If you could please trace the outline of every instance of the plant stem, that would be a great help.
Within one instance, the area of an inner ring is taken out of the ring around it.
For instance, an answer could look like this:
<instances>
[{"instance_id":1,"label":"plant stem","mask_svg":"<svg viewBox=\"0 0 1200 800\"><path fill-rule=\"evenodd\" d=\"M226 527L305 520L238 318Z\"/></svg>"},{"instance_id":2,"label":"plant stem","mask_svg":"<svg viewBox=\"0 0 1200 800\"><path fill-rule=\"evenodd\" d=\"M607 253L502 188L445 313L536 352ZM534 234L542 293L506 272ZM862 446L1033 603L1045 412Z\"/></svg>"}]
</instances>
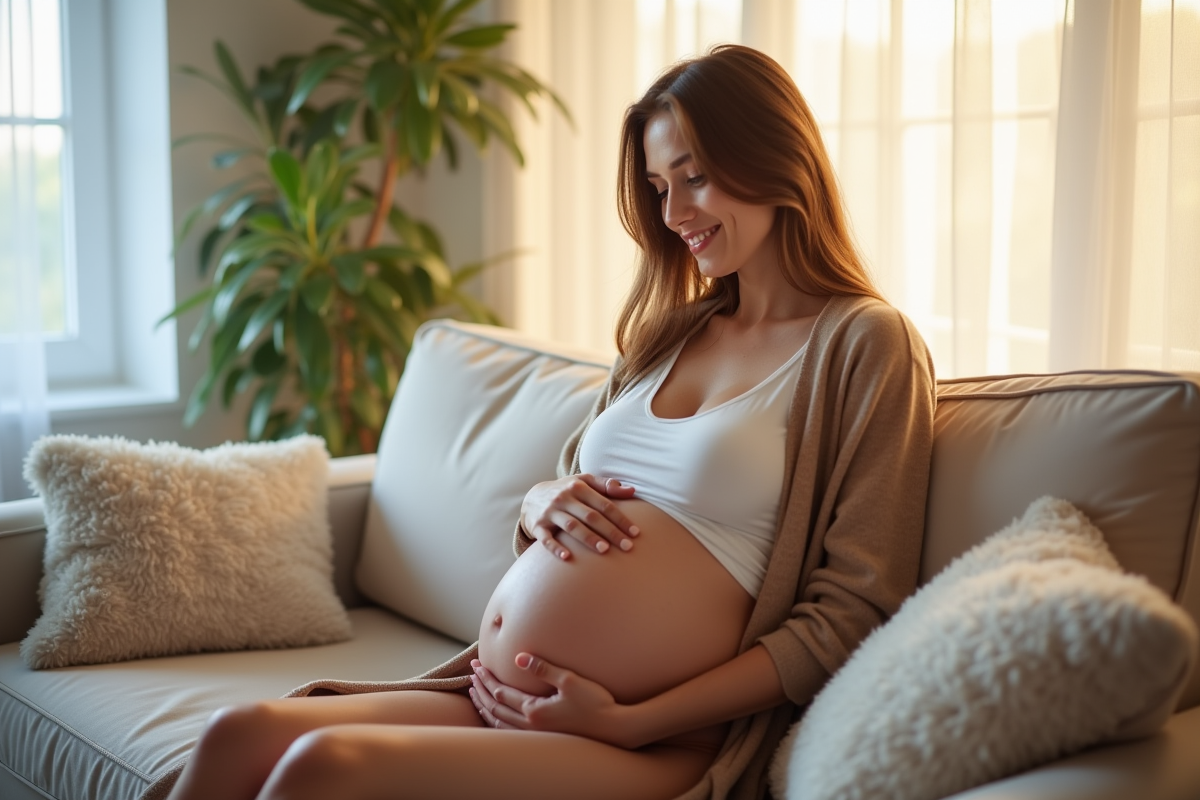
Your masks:
<instances>
[{"instance_id":1,"label":"plant stem","mask_svg":"<svg viewBox=\"0 0 1200 800\"><path fill-rule=\"evenodd\" d=\"M395 184L399 170L399 161L397 157L397 133L395 128L390 128L387 136L386 157L372 218L362 245L363 249L374 247L379 241L392 204Z\"/></svg>"}]
</instances>

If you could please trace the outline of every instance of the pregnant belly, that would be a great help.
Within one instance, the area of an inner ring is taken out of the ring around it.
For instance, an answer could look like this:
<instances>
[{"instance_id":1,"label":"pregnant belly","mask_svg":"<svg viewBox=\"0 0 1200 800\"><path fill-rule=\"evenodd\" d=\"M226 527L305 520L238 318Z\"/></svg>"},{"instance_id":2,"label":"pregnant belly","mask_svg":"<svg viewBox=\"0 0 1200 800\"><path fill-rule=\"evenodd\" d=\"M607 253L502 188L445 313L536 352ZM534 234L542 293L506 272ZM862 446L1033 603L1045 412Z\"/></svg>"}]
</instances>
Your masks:
<instances>
[{"instance_id":1,"label":"pregnant belly","mask_svg":"<svg viewBox=\"0 0 1200 800\"><path fill-rule=\"evenodd\" d=\"M502 682L534 694L549 695L554 688L516 667L513 660L520 651L532 653L604 685L621 704L642 701L735 657L754 601L719 562L681 525L659 508L640 500L617 501L624 512L642 531L629 552L615 548L601 555L566 536L560 540L573 554L567 562L557 558L539 544L529 548L503 577L490 600L481 625L479 658Z\"/></svg>"}]
</instances>

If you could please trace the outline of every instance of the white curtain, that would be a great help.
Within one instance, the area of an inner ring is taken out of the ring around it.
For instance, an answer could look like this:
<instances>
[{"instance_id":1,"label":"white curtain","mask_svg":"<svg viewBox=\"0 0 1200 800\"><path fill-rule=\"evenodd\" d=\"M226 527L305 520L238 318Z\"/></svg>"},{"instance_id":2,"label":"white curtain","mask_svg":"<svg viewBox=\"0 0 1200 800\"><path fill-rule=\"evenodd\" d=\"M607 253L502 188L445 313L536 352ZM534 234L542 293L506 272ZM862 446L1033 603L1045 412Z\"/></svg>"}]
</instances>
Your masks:
<instances>
[{"instance_id":1,"label":"white curtain","mask_svg":"<svg viewBox=\"0 0 1200 800\"><path fill-rule=\"evenodd\" d=\"M16 19L7 2L0 2L0 40L6 43L0 75L4 77L0 97L4 102L0 112L14 121L0 127L0 290L7 294L0 303L3 313L0 322L0 501L29 497L29 490L21 475L23 458L35 440L49 432L46 373L41 314L41 277L39 245L37 137L34 124L20 124L19 119L30 117L33 94L32 71L13 69L13 48L10 44L11 20ZM19 77L27 77L28 85L18 85Z\"/></svg>"},{"instance_id":2,"label":"white curtain","mask_svg":"<svg viewBox=\"0 0 1200 800\"><path fill-rule=\"evenodd\" d=\"M613 191L620 112L670 60L718 41L741 41L770 53L791 72L821 123L861 247L886 295L914 319L931 345L940 376L1125 367L1200 371L1200 46L1200 0L749 0L728 3L672 0L507 0L498 4L498 16L521 24L513 55L560 89L576 114L577 132L558 122L522 127L531 166L522 173L495 159L489 164L486 245L494 252L522 246L528 255L491 277L488 296L519 329L599 348L611 348L613 316L629 280L632 252L616 221Z\"/></svg>"},{"instance_id":3,"label":"white curtain","mask_svg":"<svg viewBox=\"0 0 1200 800\"><path fill-rule=\"evenodd\" d=\"M495 18L519 23L506 54L552 84L572 110L574 127L544 104L537 122L509 105L527 160L525 169L517 168L507 154L496 148L485 165L484 246L487 253L518 252L517 257L484 274L484 295L505 321L526 332L609 353L614 352L613 334L616 313L633 276L634 248L616 214L616 180L620 127L625 108L637 99L663 67L682 56L702 51L706 42L736 40L740 34L740 3L730 0L496 0Z\"/></svg>"}]
</instances>

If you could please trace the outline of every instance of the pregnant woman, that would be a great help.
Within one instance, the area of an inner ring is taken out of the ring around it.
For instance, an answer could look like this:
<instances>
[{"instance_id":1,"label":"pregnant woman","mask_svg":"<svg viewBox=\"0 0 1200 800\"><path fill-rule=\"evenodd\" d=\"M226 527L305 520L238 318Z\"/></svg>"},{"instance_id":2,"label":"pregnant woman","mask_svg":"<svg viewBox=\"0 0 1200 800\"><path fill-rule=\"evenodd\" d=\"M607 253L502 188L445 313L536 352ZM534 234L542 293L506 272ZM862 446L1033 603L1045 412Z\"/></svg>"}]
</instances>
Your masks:
<instances>
[{"instance_id":1,"label":"pregnant woman","mask_svg":"<svg viewBox=\"0 0 1200 800\"><path fill-rule=\"evenodd\" d=\"M933 374L925 346L906 318L879 298L851 241L831 166L810 112L791 79L774 61L747 47L727 46L671 67L627 113L622 131L619 203L623 222L642 250L636 281L616 326L620 357L596 406L563 450L558 479L534 486L525 497L517 530L518 558L490 598L477 647L397 691L287 699L222 710L212 718L172 794L172 798L438 798L657 798L759 798L767 764L790 723L867 634L897 609L916 584L932 438Z\"/></svg>"}]
</instances>

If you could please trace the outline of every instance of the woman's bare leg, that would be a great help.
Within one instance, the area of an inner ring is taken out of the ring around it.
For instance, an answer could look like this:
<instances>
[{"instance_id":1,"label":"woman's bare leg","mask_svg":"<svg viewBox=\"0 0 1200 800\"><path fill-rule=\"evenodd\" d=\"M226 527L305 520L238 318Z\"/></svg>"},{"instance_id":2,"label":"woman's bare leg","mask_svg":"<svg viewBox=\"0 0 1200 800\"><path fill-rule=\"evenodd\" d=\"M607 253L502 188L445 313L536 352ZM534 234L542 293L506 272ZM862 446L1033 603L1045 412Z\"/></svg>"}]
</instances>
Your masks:
<instances>
[{"instance_id":1,"label":"woman's bare leg","mask_svg":"<svg viewBox=\"0 0 1200 800\"><path fill-rule=\"evenodd\" d=\"M630 751L571 735L476 728L428 727L386 725L339 725L306 733L290 747L269 778L258 800L473 800L562 800L565 796L577 800L670 800L695 785L712 763L716 748L661 744Z\"/></svg>"},{"instance_id":2,"label":"woman's bare leg","mask_svg":"<svg viewBox=\"0 0 1200 800\"><path fill-rule=\"evenodd\" d=\"M399 725L483 726L468 697L448 692L401 691L339 696L326 696L267 701L222 709L210 719L171 795L171 800L195 800L217 798L233 800L251 800L256 796L278 761L299 737L318 728L349 723Z\"/></svg>"}]
</instances>

